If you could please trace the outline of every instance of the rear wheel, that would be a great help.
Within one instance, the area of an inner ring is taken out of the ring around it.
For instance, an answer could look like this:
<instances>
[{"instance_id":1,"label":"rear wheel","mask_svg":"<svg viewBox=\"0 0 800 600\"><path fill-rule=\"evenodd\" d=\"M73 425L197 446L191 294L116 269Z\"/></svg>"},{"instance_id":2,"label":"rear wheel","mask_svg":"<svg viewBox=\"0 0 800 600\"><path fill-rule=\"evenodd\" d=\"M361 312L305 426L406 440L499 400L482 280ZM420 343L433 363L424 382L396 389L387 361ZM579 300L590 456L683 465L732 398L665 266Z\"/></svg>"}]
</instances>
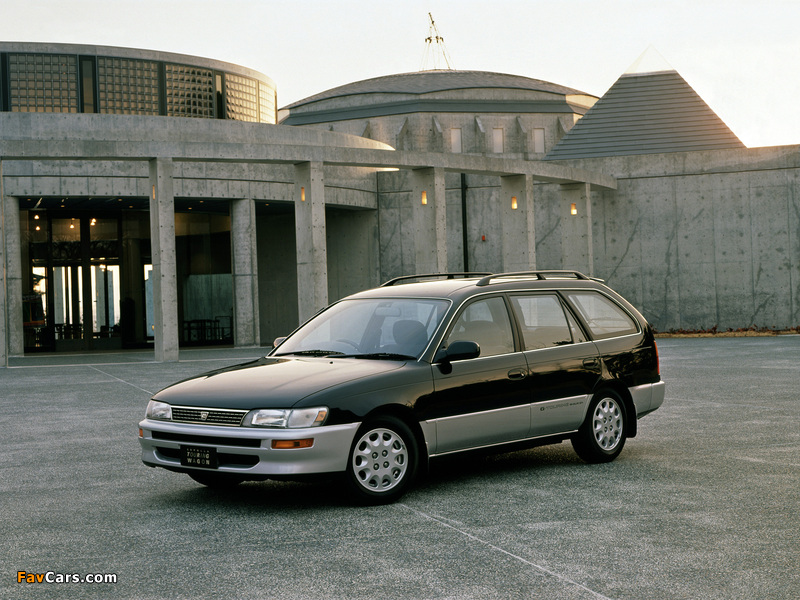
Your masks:
<instances>
[{"instance_id":1,"label":"rear wheel","mask_svg":"<svg viewBox=\"0 0 800 600\"><path fill-rule=\"evenodd\" d=\"M407 425L396 417L386 416L373 419L364 423L357 433L348 458L347 479L351 490L359 502L370 504L381 504L395 501L405 493L416 474L418 462L418 448L415 437Z\"/></svg>"},{"instance_id":2,"label":"rear wheel","mask_svg":"<svg viewBox=\"0 0 800 600\"><path fill-rule=\"evenodd\" d=\"M572 439L572 445L578 455L588 463L601 463L613 461L623 449L627 435L625 408L624 404L618 395L609 389L597 393L591 401L586 419L582 426Z\"/></svg>"},{"instance_id":3,"label":"rear wheel","mask_svg":"<svg viewBox=\"0 0 800 600\"><path fill-rule=\"evenodd\" d=\"M233 487L245 481L241 477L233 474L225 473L196 471L188 474L196 482L213 489L225 489Z\"/></svg>"}]
</instances>

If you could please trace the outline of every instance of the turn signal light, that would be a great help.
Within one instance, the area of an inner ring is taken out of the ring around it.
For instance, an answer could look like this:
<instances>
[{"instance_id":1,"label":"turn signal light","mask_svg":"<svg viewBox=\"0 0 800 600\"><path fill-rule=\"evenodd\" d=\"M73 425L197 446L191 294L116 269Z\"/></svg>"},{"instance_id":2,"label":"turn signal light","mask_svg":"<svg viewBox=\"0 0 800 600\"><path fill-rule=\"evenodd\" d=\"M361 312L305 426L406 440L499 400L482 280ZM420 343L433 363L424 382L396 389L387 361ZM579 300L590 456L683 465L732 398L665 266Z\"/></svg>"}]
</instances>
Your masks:
<instances>
[{"instance_id":1,"label":"turn signal light","mask_svg":"<svg viewBox=\"0 0 800 600\"><path fill-rule=\"evenodd\" d=\"M272 440L271 445L272 449L288 449L309 448L313 446L314 438L305 438L307 439L289 440Z\"/></svg>"}]
</instances>

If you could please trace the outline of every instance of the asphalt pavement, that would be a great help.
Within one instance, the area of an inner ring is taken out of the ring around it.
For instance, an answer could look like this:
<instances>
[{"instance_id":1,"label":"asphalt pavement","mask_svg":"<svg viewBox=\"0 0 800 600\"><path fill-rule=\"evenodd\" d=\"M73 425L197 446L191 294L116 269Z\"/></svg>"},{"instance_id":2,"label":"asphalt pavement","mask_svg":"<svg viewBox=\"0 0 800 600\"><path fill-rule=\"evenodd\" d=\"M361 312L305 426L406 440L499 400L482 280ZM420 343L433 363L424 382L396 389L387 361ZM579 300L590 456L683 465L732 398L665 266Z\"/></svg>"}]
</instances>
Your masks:
<instances>
[{"instance_id":1,"label":"asphalt pavement","mask_svg":"<svg viewBox=\"0 0 800 600\"><path fill-rule=\"evenodd\" d=\"M0 422L3 448L0 470L0 598L231 599L608 599L797 600L800 588L800 335L760 338L660 339L661 373L667 384L664 406L639 422L639 432L613 464L582 464L568 443L509 454L451 458L434 463L432 472L396 504L368 508L352 506L337 483L246 483L234 491L216 492L197 485L186 476L145 467L141 462L136 428L151 394L178 379L259 356L260 349L184 350L178 363L155 363L151 352L11 358L9 369L0 369ZM99 575L100 583L86 583L86 575Z\"/></svg>"}]
</instances>

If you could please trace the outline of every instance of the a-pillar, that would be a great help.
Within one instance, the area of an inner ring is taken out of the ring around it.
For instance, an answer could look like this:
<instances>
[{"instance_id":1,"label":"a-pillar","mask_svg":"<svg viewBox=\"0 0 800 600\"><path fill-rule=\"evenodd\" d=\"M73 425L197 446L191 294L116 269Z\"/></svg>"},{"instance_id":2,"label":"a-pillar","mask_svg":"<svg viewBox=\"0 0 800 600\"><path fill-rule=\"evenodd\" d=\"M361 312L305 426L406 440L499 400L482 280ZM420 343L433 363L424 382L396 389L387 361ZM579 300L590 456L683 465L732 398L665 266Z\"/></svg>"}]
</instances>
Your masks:
<instances>
[{"instance_id":1,"label":"a-pillar","mask_svg":"<svg viewBox=\"0 0 800 600\"><path fill-rule=\"evenodd\" d=\"M177 279L174 200L173 163L172 158L156 158L149 161L149 177L151 188L150 213L151 250L153 270L153 284L155 359L164 362L179 360L179 339Z\"/></svg>"},{"instance_id":2,"label":"a-pillar","mask_svg":"<svg viewBox=\"0 0 800 600\"><path fill-rule=\"evenodd\" d=\"M3 279L0 303L0 316L2 320L0 327L2 342L2 365L7 366L8 357L24 354L23 312L22 307L22 277L20 227L19 219L20 215L18 198L5 195L3 184L2 164L0 161L0 201L2 205L2 233L0 237L0 267L2 271Z\"/></svg>"},{"instance_id":3,"label":"a-pillar","mask_svg":"<svg viewBox=\"0 0 800 600\"><path fill-rule=\"evenodd\" d=\"M562 268L578 271L591 276L593 272L593 250L591 200L591 187L589 183L561 185L561 204L560 209L562 240Z\"/></svg>"},{"instance_id":4,"label":"a-pillar","mask_svg":"<svg viewBox=\"0 0 800 600\"><path fill-rule=\"evenodd\" d=\"M447 272L446 188L444 171L438 167L412 170L412 196L415 258L415 270L416 274L441 273Z\"/></svg>"},{"instance_id":5,"label":"a-pillar","mask_svg":"<svg viewBox=\"0 0 800 600\"><path fill-rule=\"evenodd\" d=\"M533 181L531 176L525 175L501 176L500 203L500 210L502 222L502 271L507 272L529 271L536 268L535 243L535 228L533 194Z\"/></svg>"},{"instance_id":6,"label":"a-pillar","mask_svg":"<svg viewBox=\"0 0 800 600\"><path fill-rule=\"evenodd\" d=\"M295 189L294 193L296 240L298 309L299 322L304 322L328 304L327 249L323 165L319 162L307 162L295 165Z\"/></svg>"},{"instance_id":7,"label":"a-pillar","mask_svg":"<svg viewBox=\"0 0 800 600\"><path fill-rule=\"evenodd\" d=\"M260 338L257 259L257 245L255 203L251 198L231 201L231 234L234 314L233 319L233 329L234 343L237 347L260 346Z\"/></svg>"}]
</instances>

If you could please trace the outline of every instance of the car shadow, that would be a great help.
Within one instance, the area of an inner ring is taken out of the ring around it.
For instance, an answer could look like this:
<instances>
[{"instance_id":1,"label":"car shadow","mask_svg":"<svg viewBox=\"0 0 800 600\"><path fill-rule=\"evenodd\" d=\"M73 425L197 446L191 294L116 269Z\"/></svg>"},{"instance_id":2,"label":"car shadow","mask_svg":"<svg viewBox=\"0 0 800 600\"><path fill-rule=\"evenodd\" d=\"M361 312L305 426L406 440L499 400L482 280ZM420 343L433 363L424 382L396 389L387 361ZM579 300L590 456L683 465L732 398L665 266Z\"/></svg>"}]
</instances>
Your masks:
<instances>
[{"instance_id":1,"label":"car shadow","mask_svg":"<svg viewBox=\"0 0 800 600\"><path fill-rule=\"evenodd\" d=\"M553 476L568 478L589 468L600 476L599 470L614 469L616 465L636 457L632 449L626 449L616 461L603 465L588 465L575 454L568 442L554 445L501 453L482 451L472 451L432 459L427 469L423 470L408 493L409 497L418 492L425 494L453 491L460 486L466 490L476 483L484 484L488 487L511 478L536 476L541 478ZM225 489L208 488L195 482L186 476L178 477L167 491L150 495L147 501L166 508L178 505L213 508L236 509L243 512L263 515L265 511L286 513L292 511L306 512L319 509L364 507L349 494L343 476L334 476L311 482L269 480L257 482L247 482Z\"/></svg>"}]
</instances>

